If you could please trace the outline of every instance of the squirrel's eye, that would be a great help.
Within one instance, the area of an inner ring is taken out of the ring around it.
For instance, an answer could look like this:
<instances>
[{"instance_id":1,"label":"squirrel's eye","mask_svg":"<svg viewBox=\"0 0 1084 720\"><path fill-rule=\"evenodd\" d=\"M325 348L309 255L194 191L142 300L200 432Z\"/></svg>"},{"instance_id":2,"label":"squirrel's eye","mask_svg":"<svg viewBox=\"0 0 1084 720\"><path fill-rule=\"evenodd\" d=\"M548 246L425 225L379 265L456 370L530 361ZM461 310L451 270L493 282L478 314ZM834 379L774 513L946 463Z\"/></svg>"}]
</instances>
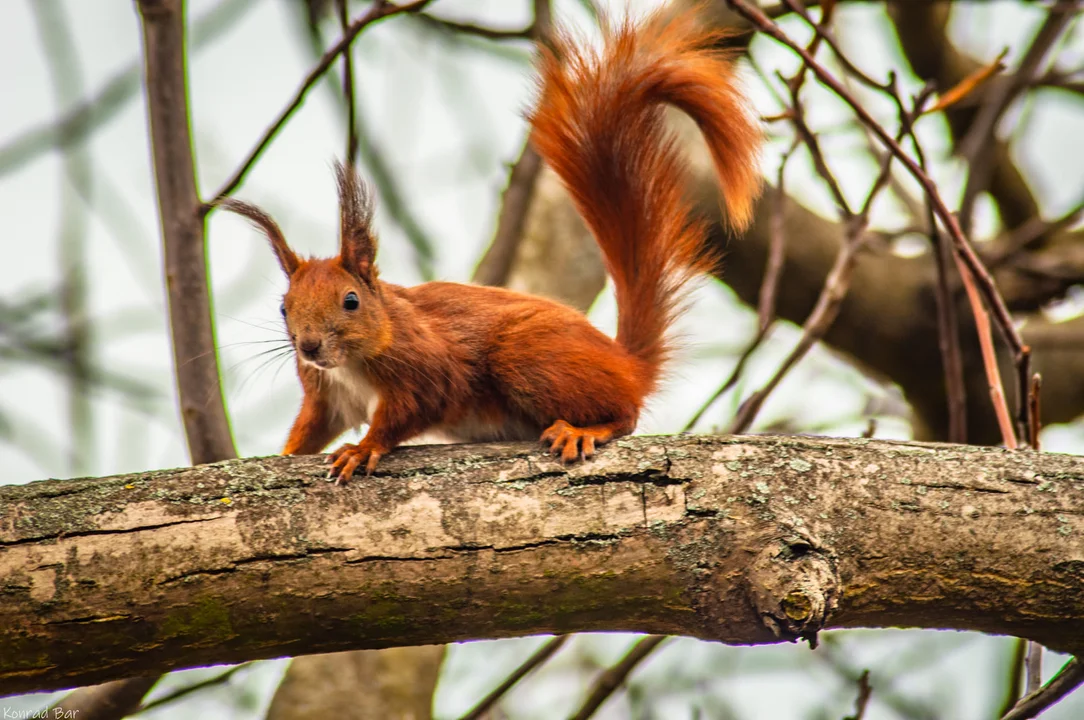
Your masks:
<instances>
[{"instance_id":1,"label":"squirrel's eye","mask_svg":"<svg viewBox=\"0 0 1084 720\"><path fill-rule=\"evenodd\" d=\"M359 299L355 292L348 292L343 301L344 310L351 311L357 310L359 306Z\"/></svg>"},{"instance_id":2,"label":"squirrel's eye","mask_svg":"<svg viewBox=\"0 0 1084 720\"><path fill-rule=\"evenodd\" d=\"M285 318L287 313L284 301L280 306L280 312L284 319Z\"/></svg>"}]
</instances>

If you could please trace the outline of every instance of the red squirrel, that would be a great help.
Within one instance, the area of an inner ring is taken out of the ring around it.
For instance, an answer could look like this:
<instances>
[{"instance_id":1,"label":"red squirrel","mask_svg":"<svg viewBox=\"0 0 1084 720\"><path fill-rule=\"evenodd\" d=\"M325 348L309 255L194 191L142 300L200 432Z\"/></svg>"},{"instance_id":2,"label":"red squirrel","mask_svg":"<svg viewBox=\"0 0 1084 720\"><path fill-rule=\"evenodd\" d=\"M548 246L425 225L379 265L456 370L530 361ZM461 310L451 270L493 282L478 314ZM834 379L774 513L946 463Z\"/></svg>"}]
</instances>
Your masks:
<instances>
[{"instance_id":1,"label":"red squirrel","mask_svg":"<svg viewBox=\"0 0 1084 720\"><path fill-rule=\"evenodd\" d=\"M728 224L737 231L748 226L760 187L758 162L762 131L749 112L728 53L718 50L719 32L702 29L691 13L673 17L657 12L640 23L605 23L602 53L576 43L561 31L538 56L539 98L530 119L534 147L562 180L602 250L615 289L619 317L615 340L605 335L576 310L550 300L498 288L441 282L402 287L378 278L371 198L355 173L336 166L341 215L339 256L305 259L292 252L274 219L252 205L229 198L220 205L250 219L266 234L289 283L282 308L305 397L282 454L315 454L344 431L368 423L369 430L358 444L344 444L328 456L330 477L343 484L360 467L370 475L383 455L410 438L432 430L458 442L539 439L566 462L590 458L598 445L633 431L645 400L655 389L671 348L667 338L686 281L712 268L716 259L705 248L706 226L683 197L688 168L663 119L663 104L674 105L696 120L707 141L723 191Z\"/></svg>"}]
</instances>

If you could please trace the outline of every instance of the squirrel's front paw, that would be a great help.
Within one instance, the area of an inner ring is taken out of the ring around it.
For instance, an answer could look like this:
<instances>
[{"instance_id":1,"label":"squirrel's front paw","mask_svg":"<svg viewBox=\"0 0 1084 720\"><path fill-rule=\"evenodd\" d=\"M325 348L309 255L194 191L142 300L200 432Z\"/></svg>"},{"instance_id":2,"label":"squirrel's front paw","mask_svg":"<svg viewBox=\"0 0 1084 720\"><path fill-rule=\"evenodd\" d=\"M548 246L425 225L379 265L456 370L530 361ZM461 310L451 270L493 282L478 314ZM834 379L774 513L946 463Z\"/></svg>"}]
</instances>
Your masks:
<instances>
[{"instance_id":1,"label":"squirrel's front paw","mask_svg":"<svg viewBox=\"0 0 1084 720\"><path fill-rule=\"evenodd\" d=\"M332 465L327 474L328 481L334 480L337 485L343 485L355 472L364 463L366 476L371 475L381 458L387 451L363 440L360 444L344 444L329 455L326 461Z\"/></svg>"}]
</instances>

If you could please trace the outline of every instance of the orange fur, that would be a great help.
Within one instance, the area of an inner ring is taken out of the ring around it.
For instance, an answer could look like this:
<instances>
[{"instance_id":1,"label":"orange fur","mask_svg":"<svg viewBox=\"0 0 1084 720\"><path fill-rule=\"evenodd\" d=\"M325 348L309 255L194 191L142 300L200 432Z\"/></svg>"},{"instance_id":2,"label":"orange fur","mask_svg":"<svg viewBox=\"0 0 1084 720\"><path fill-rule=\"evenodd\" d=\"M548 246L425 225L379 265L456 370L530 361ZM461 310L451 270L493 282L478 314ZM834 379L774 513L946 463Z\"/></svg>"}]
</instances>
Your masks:
<instances>
[{"instance_id":1,"label":"orange fur","mask_svg":"<svg viewBox=\"0 0 1084 720\"><path fill-rule=\"evenodd\" d=\"M288 247L273 220L255 207L230 199L224 206L250 218L267 234L290 283L283 306L305 396L283 453L315 453L348 427L367 422L370 429L359 444L345 444L329 456L330 476L342 482L360 467L371 473L382 456L409 438L431 430L457 441L542 438L565 462L592 456L596 445L631 432L670 352L667 336L685 280L711 267L703 248L705 229L682 198L687 171L674 141L664 129L660 105L673 103L693 117L704 131L723 187L730 223L738 229L747 225L759 186L756 162L761 133L746 111L728 58L711 47L718 35L700 30L689 14L670 20L657 13L638 26L627 23L607 29L601 56L582 49L560 34L540 60L540 99L532 119L536 149L564 181L602 249L616 289L619 317L616 341L604 335L575 310L549 300L501 289L437 282L407 288L380 281L374 262L377 243L371 229L371 202L356 176L338 169L342 218L340 255L329 259L300 259Z\"/></svg>"}]
</instances>

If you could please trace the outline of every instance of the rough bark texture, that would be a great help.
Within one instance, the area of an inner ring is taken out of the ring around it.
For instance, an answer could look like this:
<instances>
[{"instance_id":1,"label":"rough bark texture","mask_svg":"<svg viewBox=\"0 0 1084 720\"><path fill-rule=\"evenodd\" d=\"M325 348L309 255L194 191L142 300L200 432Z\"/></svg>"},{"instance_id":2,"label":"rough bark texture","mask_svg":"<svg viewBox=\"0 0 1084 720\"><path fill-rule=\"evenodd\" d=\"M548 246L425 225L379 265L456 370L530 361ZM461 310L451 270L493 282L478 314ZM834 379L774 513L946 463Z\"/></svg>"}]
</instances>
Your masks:
<instances>
[{"instance_id":1,"label":"rough bark texture","mask_svg":"<svg viewBox=\"0 0 1084 720\"><path fill-rule=\"evenodd\" d=\"M320 457L267 458L100 479L46 481L0 489L0 694L65 687L178 668L288 655L573 631L633 631L688 635L742 645L811 636L820 628L907 626L969 630L1025 636L1059 651L1084 651L1084 458L962 446L817 438L687 436L676 438L639 437L615 442L588 464L565 469L526 444L402 448L387 459L378 475L340 489L326 483Z\"/></svg>"}]
</instances>

